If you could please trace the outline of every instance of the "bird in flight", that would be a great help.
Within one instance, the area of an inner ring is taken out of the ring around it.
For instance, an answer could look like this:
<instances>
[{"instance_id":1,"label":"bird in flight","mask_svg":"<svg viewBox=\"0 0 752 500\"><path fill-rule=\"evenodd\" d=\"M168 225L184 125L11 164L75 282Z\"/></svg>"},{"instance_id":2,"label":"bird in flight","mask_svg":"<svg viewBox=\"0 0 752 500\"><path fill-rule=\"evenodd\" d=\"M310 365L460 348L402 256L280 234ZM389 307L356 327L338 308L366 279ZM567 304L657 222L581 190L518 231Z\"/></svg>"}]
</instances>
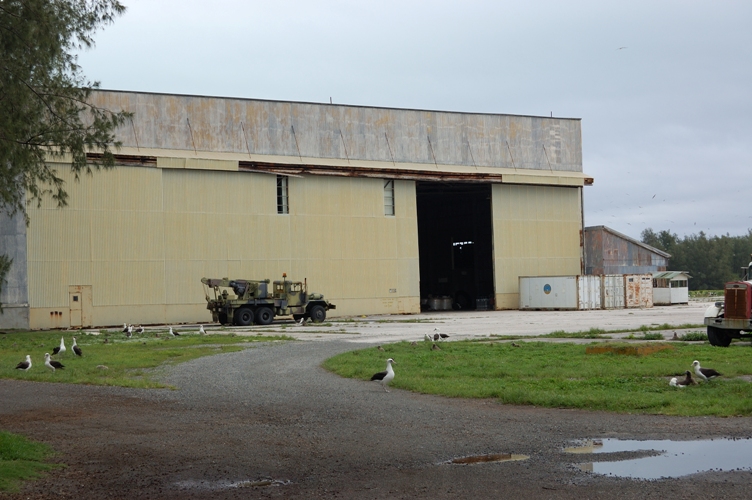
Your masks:
<instances>
[{"instance_id":1,"label":"bird in flight","mask_svg":"<svg viewBox=\"0 0 752 500\"><path fill-rule=\"evenodd\" d=\"M616 50L620 50L628 48L629 47L623 46L621 47L620 47Z\"/></svg>"}]
</instances>

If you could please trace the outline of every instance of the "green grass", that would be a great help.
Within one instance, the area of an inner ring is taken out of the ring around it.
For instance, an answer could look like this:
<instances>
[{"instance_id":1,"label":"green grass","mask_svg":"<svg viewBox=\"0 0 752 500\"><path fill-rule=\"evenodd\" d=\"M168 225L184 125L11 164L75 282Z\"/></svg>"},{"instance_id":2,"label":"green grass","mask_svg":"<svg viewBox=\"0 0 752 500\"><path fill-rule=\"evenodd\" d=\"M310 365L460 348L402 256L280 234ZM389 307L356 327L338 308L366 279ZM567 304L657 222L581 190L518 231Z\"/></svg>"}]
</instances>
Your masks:
<instances>
[{"instance_id":1,"label":"green grass","mask_svg":"<svg viewBox=\"0 0 752 500\"><path fill-rule=\"evenodd\" d=\"M52 449L45 444L31 441L22 436L0 430L0 491L17 491L22 481L38 477L44 472L63 465L44 462L53 454Z\"/></svg>"},{"instance_id":2,"label":"green grass","mask_svg":"<svg viewBox=\"0 0 752 500\"><path fill-rule=\"evenodd\" d=\"M687 333L680 335L679 338L682 341L696 342L697 341L703 341L707 342L708 340L707 334L702 332L687 332Z\"/></svg>"},{"instance_id":3,"label":"green grass","mask_svg":"<svg viewBox=\"0 0 752 500\"><path fill-rule=\"evenodd\" d=\"M150 331L142 335L135 334L129 340L120 332L104 331L99 335L88 335L81 332L15 332L0 336L0 378L36 381L146 388L168 387L157 380L163 367L209 355L241 350L251 342L293 339L285 336L237 336L233 334L185 335L170 338L165 331ZM59 345L61 336L65 337L67 351L64 356L53 357L65 365L64 369L51 372L44 364L44 353L52 353L53 348ZM14 366L31 354L32 368L28 371L16 370ZM74 355L71 348L73 335L84 354L80 358Z\"/></svg>"},{"instance_id":4,"label":"green grass","mask_svg":"<svg viewBox=\"0 0 752 500\"><path fill-rule=\"evenodd\" d=\"M396 377L392 386L420 393L467 398L494 398L503 403L560 408L573 408L628 413L683 415L752 416L752 383L739 377L752 374L752 350L747 346L720 348L705 345L665 342L671 349L640 357L612 354L586 354L586 345L537 342L525 342L518 348L509 343L484 343L460 341L440 343L441 351L432 351L428 342L414 346L406 342L382 346L386 352L370 349L345 353L326 360L323 367L342 376L368 380L373 373L384 369L386 357L394 357ZM712 367L723 373L723 377L710 383L681 389L673 388L667 384L670 377L683 375L695 358L701 360L703 366Z\"/></svg>"},{"instance_id":5,"label":"green grass","mask_svg":"<svg viewBox=\"0 0 752 500\"><path fill-rule=\"evenodd\" d=\"M571 332L567 332L562 330L558 330L547 334L539 335L539 337L546 338L581 338L590 339L603 338L603 334L608 333L604 330L599 328L592 328L587 331Z\"/></svg>"}]
</instances>

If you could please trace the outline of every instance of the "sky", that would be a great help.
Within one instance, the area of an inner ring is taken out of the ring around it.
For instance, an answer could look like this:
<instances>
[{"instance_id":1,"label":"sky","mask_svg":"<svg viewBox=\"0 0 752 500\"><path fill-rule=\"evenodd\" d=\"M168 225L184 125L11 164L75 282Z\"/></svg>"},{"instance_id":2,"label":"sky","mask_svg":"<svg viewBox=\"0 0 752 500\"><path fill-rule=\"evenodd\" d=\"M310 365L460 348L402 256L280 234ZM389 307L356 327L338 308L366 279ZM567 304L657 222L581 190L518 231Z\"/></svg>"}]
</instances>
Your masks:
<instances>
[{"instance_id":1,"label":"sky","mask_svg":"<svg viewBox=\"0 0 752 500\"><path fill-rule=\"evenodd\" d=\"M639 240L643 229L668 230L681 237L696 234L741 236L752 228L752 2L746 1L528 1L476 0L451 1L282 0L268 1L120 0L129 10L95 36L96 47L78 54L84 74L105 89L313 102L403 108L582 118L583 171L596 181L584 189L585 226L605 225Z\"/></svg>"}]
</instances>

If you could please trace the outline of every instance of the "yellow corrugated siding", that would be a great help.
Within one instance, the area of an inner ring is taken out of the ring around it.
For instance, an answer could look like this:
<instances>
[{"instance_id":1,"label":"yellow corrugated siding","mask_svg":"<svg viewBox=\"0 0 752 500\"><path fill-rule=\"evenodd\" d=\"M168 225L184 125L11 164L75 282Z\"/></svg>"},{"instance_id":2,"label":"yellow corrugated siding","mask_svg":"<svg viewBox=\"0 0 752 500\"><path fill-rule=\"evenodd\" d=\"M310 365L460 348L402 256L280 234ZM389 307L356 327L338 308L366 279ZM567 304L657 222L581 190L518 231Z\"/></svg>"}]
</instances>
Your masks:
<instances>
[{"instance_id":1,"label":"yellow corrugated siding","mask_svg":"<svg viewBox=\"0 0 752 500\"><path fill-rule=\"evenodd\" d=\"M517 307L518 276L575 275L580 273L581 265L580 232L582 224L579 189L547 186L524 186L494 185L492 190L495 276L495 285L498 307Z\"/></svg>"},{"instance_id":2,"label":"yellow corrugated siding","mask_svg":"<svg viewBox=\"0 0 752 500\"><path fill-rule=\"evenodd\" d=\"M59 210L48 203L41 208L30 208L29 252L30 302L32 308L68 308L68 285L92 285L95 323L100 324L170 321L184 313L183 321L206 320L203 290L199 280L205 276L279 279L284 271L290 279L307 279L311 291L321 292L338 305L337 314L401 312L399 308L417 306L419 293L417 229L414 181L395 182L396 217L384 217L382 179L306 177L289 179L290 214L276 214L276 175L182 169L158 169L143 167L119 167L84 177L71 193L75 193L75 207ZM46 312L41 310L34 321L46 321Z\"/></svg>"}]
</instances>

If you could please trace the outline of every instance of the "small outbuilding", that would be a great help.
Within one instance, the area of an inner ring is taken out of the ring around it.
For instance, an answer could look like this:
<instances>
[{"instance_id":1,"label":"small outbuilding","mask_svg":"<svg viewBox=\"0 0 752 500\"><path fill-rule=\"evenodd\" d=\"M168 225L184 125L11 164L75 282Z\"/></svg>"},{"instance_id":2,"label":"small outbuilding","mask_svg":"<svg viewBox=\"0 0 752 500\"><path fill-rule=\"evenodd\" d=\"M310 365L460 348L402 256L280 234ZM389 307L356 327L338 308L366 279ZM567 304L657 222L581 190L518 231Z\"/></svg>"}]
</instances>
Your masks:
<instances>
[{"instance_id":1,"label":"small outbuilding","mask_svg":"<svg viewBox=\"0 0 752 500\"><path fill-rule=\"evenodd\" d=\"M687 272L681 271L668 271L664 272L653 273L653 304L658 305L684 304L688 303L688 280L691 276Z\"/></svg>"}]
</instances>

